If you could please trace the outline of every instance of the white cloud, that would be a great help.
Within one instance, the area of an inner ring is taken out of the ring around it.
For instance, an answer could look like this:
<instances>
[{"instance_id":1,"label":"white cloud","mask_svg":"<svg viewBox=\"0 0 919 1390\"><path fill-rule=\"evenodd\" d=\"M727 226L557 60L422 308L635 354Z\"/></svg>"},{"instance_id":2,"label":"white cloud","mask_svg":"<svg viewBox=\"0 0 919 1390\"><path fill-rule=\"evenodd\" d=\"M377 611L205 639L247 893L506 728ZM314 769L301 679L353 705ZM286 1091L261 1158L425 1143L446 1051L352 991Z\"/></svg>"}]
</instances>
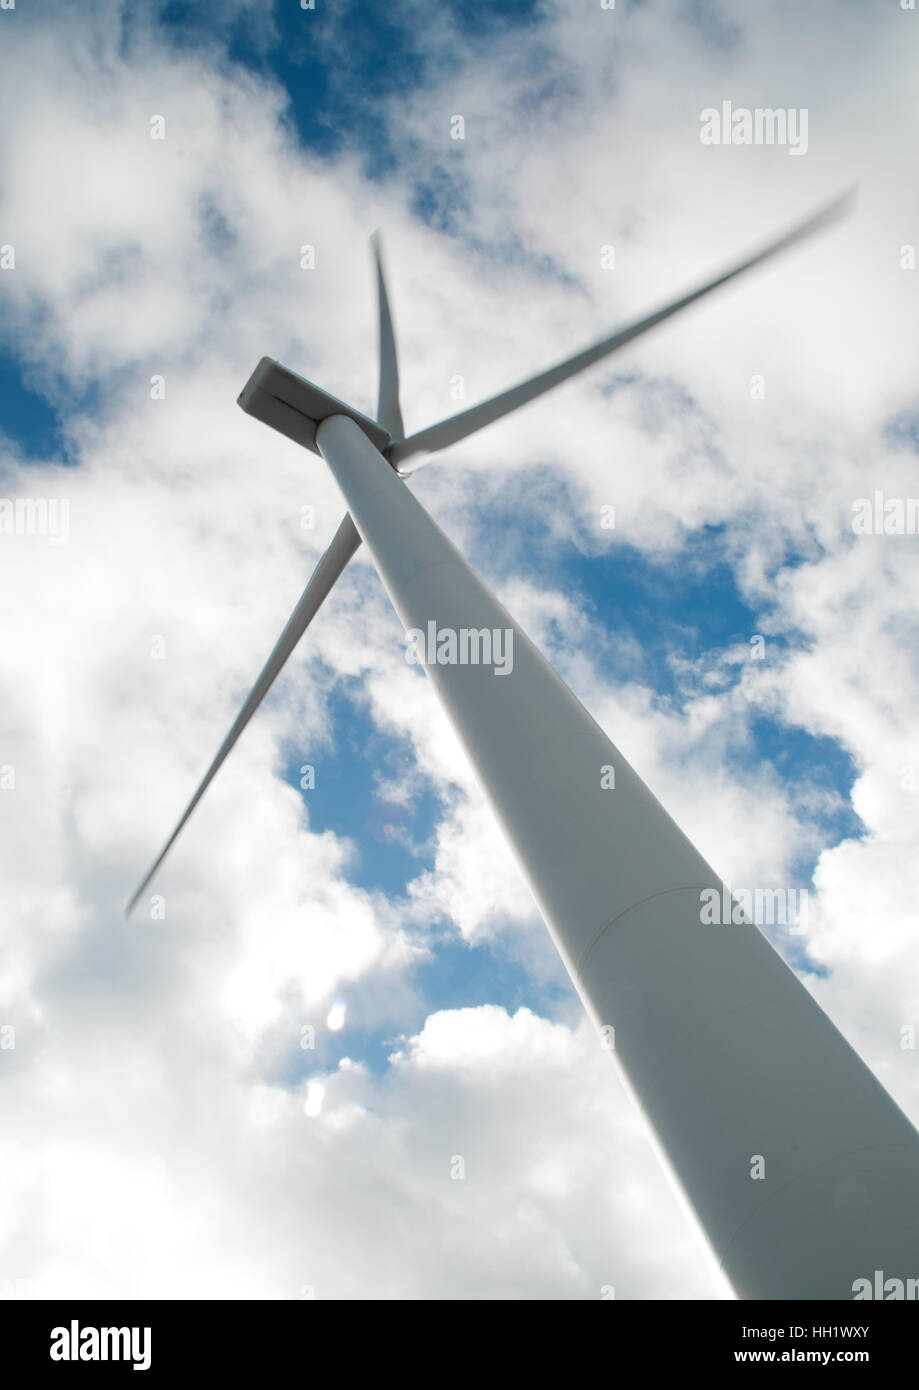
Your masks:
<instances>
[{"instance_id":1,"label":"white cloud","mask_svg":"<svg viewBox=\"0 0 919 1390\"><path fill-rule=\"evenodd\" d=\"M650 1276L660 1297L723 1296L723 1288L705 1266L607 1059L584 1022L573 1032L521 1009L514 1015L486 1006L431 1015L419 1035L405 1040L382 1083L347 1058L293 1092L235 1074L226 1064L223 1039L197 1034L193 1073L184 1089L171 1086L171 1065L151 1066L147 1041L133 1035L103 1069L87 1053L38 1057L12 1086L32 1095L21 1137L43 1156L39 1167L4 1158L7 1186L17 1197L0 1214L9 1267L49 1297L79 1288L94 1296L245 1297L385 1297L598 1298L607 1284L622 1298L640 1296ZM180 1050L164 1036L164 1052Z\"/></svg>"}]
</instances>

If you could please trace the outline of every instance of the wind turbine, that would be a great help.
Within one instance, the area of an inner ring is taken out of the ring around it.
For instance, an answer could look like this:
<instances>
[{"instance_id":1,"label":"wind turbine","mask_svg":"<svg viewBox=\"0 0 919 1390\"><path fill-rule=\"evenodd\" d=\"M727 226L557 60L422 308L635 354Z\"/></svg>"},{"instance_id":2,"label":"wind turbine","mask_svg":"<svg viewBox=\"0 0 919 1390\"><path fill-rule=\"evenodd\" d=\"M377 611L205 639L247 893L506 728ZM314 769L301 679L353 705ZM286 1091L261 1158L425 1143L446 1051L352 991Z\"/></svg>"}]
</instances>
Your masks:
<instances>
[{"instance_id":1,"label":"wind turbine","mask_svg":"<svg viewBox=\"0 0 919 1390\"><path fill-rule=\"evenodd\" d=\"M238 399L242 409L326 459L349 508L242 709L168 842L128 905L131 911L303 633L363 539L406 631L481 635L500 632L512 643L513 667L502 675L486 663L446 664L428 650L425 668L502 825L583 1004L613 1048L622 1076L645 1115L666 1169L684 1196L739 1297L848 1299L880 1270L885 1280L919 1276L919 1135L757 926L729 911L726 926L704 922L700 903L730 898L729 890L409 490L407 461L454 444L608 356L718 287L837 220L850 206L846 196L696 289L537 376L406 439L403 431L394 335L379 247L375 240L379 300L380 374L377 420L370 419L267 357L261 360Z\"/></svg>"}]
</instances>

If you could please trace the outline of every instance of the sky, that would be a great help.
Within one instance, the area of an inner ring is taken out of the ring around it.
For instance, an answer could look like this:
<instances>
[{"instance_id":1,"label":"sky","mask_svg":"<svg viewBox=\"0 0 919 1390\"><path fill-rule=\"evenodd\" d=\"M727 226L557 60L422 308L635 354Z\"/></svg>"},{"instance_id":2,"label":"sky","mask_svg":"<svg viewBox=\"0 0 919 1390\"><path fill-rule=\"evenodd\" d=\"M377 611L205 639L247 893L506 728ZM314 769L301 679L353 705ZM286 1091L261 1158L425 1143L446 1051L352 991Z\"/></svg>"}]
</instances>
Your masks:
<instances>
[{"instance_id":1,"label":"sky","mask_svg":"<svg viewBox=\"0 0 919 1390\"><path fill-rule=\"evenodd\" d=\"M48 526L0 526L0 1089L0 1297L710 1299L730 1296L583 1011L496 823L363 551L357 555L190 823L155 884L156 904L125 921L123 908L211 759L345 509L324 463L240 412L235 398L263 354L372 414L376 395L376 306L368 237L382 228L400 356L405 424L409 433L528 375L674 296L857 182L858 210L845 223L726 289L549 396L433 459L411 486L718 872L732 885L809 891L807 932L774 943L914 1122L919 1121L919 1068L909 1034L919 1023L919 584L915 535L853 529L857 499L916 497L919 432L915 336L919 226L914 105L919 16L893 0L723 5L707 0L360 6L218 0L213 5L22 0L0 12L0 498L41 503ZM806 146L703 144L702 113L723 104L808 111Z\"/></svg>"}]
</instances>

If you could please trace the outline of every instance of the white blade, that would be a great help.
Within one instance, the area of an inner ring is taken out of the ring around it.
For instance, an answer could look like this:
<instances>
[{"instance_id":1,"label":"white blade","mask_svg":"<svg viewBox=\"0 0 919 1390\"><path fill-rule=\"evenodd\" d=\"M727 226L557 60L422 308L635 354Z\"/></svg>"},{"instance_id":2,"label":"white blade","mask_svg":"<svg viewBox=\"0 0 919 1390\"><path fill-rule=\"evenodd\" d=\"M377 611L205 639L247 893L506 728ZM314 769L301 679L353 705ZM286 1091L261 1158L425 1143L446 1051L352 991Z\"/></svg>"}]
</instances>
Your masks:
<instances>
[{"instance_id":1,"label":"white blade","mask_svg":"<svg viewBox=\"0 0 919 1390\"><path fill-rule=\"evenodd\" d=\"M379 314L379 350L380 366L377 420L389 433L394 440L403 440L404 429L399 400L399 374L394 331L383 266L380 235L378 231L371 239L376 264Z\"/></svg>"},{"instance_id":2,"label":"white blade","mask_svg":"<svg viewBox=\"0 0 919 1390\"><path fill-rule=\"evenodd\" d=\"M467 437L524 405L616 351L717 288L841 218L852 208L855 194L849 192L762 249L675 301L580 352L565 361L494 397L427 428L401 442L396 442L388 452L389 461L401 471L402 462L417 453L438 451Z\"/></svg>"},{"instance_id":3,"label":"white blade","mask_svg":"<svg viewBox=\"0 0 919 1390\"><path fill-rule=\"evenodd\" d=\"M361 542L350 516L345 515L330 545L320 560L299 601L247 699L171 836L127 905L126 916L130 913L149 884L210 784L296 646L306 629Z\"/></svg>"}]
</instances>

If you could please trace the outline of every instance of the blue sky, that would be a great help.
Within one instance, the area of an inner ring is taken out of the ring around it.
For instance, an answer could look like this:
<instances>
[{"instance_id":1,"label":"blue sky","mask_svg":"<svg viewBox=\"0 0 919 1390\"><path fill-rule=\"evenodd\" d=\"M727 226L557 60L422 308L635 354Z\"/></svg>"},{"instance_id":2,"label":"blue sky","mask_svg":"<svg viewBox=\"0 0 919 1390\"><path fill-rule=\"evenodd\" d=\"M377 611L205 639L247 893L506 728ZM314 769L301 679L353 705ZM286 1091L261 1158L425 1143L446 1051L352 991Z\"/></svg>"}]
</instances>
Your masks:
<instances>
[{"instance_id":1,"label":"blue sky","mask_svg":"<svg viewBox=\"0 0 919 1390\"><path fill-rule=\"evenodd\" d=\"M2 389L4 405L4 431L8 437L35 454L50 453L59 442L57 434L57 417L55 411L43 397L25 384L16 351L8 347L0 360L0 385Z\"/></svg>"},{"instance_id":2,"label":"blue sky","mask_svg":"<svg viewBox=\"0 0 919 1390\"><path fill-rule=\"evenodd\" d=\"M365 407L375 392L375 305L366 238L382 226L410 430L448 414L457 372L474 400L568 354L694 281L861 177L860 215L831 237L705 304L555 395L432 461L411 485L712 862L733 884L809 887L818 910L806 939L779 943L822 1003L906 1106L918 1104L914 1068L892 1040L915 1012L915 818L915 537L852 538L853 497L916 490L915 284L896 262L919 217L901 140L913 101L905 29L832 0L741 15L713 3L503 4L480 7L281 5L158 5L99 0L82 14L52 3L19 4L0 61L0 244L16 241L17 270L0 279L0 466L6 495L67 496L73 534L60 548L4 537L1 765L17 764L16 802L5 802L3 877L11 886L0 1016L16 1020L22 1043L2 1082L43 1163L30 1176L0 1146L0 1230L18 1274L70 1292L290 1297L311 1281L331 1295L589 1297L610 1277L627 1297L719 1296L625 1096L611 1088L559 959L422 678L403 661L400 626L362 552L224 768L161 876L168 920L125 928L121 908L223 736L342 512L324 466L238 412L234 397L263 353ZM805 160L781 150L699 148L698 114L724 97L810 105L812 146ZM135 1237L103 1217L97 1241L70 1222L96 1184L131 1193L141 1181L153 1194ZM443 1185L443 1155L466 1145L478 1186ZM29 1202L58 1217L55 1240L17 1220ZM304 1087L325 1086L322 1117L304 1121ZM315 239L317 274L299 273L298 246ZM830 32L834 56L818 72L807 58ZM616 274L599 270L599 247L616 241ZM213 1174L207 1212L188 1174ZM148 398L154 371L169 382L162 408ZM151 114L165 112L163 146L147 139ZM466 113L466 142L447 136L452 113ZM750 404L755 372L768 381L766 402ZM316 505L315 531L298 527L303 502ZM766 661L748 659L753 635L766 635ZM341 1030L325 1022L336 1000L347 1006ZM165 635L167 660L149 659L154 635ZM303 763L316 765L316 787L300 790ZM117 1257L136 1240L142 1271Z\"/></svg>"}]
</instances>

